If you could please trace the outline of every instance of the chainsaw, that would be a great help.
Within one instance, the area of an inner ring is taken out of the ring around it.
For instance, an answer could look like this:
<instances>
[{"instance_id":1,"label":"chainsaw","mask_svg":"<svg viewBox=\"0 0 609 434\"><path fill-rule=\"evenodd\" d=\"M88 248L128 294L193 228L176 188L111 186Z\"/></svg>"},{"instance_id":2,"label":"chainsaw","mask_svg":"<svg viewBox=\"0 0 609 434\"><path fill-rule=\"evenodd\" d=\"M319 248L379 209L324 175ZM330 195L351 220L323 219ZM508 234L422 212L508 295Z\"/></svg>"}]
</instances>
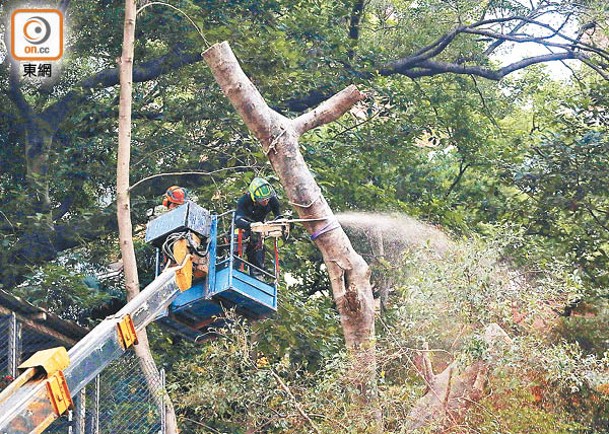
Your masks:
<instances>
[{"instance_id":1,"label":"chainsaw","mask_svg":"<svg viewBox=\"0 0 609 434\"><path fill-rule=\"evenodd\" d=\"M290 229L290 221L287 219L279 219L266 222L257 222L251 223L251 231L253 232L260 233L263 238L271 237L276 238L283 237L281 238L287 239L289 235Z\"/></svg>"}]
</instances>

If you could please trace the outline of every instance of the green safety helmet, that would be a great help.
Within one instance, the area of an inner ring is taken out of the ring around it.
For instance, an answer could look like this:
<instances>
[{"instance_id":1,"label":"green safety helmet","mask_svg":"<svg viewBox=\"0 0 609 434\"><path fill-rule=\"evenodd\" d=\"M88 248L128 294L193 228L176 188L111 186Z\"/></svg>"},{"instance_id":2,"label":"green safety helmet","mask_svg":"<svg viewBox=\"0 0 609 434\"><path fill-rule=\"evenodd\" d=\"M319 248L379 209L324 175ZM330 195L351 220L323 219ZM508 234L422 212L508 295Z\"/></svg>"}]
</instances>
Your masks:
<instances>
[{"instance_id":1,"label":"green safety helmet","mask_svg":"<svg viewBox=\"0 0 609 434\"><path fill-rule=\"evenodd\" d=\"M255 177L251 183L248 189L249 194L253 201L260 202L271 198L275 196L275 192L273 188L264 178Z\"/></svg>"}]
</instances>

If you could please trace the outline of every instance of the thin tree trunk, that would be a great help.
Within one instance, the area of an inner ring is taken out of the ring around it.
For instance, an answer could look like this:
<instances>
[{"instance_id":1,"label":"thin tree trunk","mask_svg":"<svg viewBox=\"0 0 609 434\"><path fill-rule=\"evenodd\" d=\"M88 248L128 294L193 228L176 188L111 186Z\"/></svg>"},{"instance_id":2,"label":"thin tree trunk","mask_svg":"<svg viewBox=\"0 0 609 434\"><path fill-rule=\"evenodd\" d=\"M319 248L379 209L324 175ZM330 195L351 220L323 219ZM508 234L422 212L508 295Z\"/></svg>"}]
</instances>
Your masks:
<instances>
[{"instance_id":1,"label":"thin tree trunk","mask_svg":"<svg viewBox=\"0 0 609 434\"><path fill-rule=\"evenodd\" d=\"M33 201L35 205L34 211L48 216L47 223L52 226L51 212L51 203L49 193L49 178L48 174L49 160L49 155L51 150L52 140L54 132L47 123L42 120L36 115L32 115L27 123L25 155L26 155L26 167L27 181L33 197Z\"/></svg>"},{"instance_id":2,"label":"thin tree trunk","mask_svg":"<svg viewBox=\"0 0 609 434\"><path fill-rule=\"evenodd\" d=\"M378 403L376 368L374 309L369 267L362 257L355 252L349 239L336 219L307 166L299 150L298 139L305 132L338 119L356 103L366 97L353 86L349 86L310 112L291 120L270 109L256 88L242 70L227 42L212 46L202 54L223 91L249 128L259 140L282 184L289 200L296 210L300 218L326 220L303 223L309 233L317 235L314 240L322 254L330 276L333 294L340 316L347 347L353 356L354 368L349 379L361 406L361 410L357 416L361 424L382 431L382 418Z\"/></svg>"},{"instance_id":3,"label":"thin tree trunk","mask_svg":"<svg viewBox=\"0 0 609 434\"><path fill-rule=\"evenodd\" d=\"M132 85L135 32L136 8L135 0L126 0L122 57L119 61L120 77L119 132L119 140L117 162L117 215L119 230L119 240L124 270L127 299L131 300L140 292L138 272L132 235L132 226L130 210L129 184L132 98ZM139 359L141 369L148 383L148 387L160 410L166 412L167 428L167 433L174 434L178 432L174 408L167 393L162 386L157 368L150 351L145 328L138 335L139 344L135 348L135 352Z\"/></svg>"}]
</instances>

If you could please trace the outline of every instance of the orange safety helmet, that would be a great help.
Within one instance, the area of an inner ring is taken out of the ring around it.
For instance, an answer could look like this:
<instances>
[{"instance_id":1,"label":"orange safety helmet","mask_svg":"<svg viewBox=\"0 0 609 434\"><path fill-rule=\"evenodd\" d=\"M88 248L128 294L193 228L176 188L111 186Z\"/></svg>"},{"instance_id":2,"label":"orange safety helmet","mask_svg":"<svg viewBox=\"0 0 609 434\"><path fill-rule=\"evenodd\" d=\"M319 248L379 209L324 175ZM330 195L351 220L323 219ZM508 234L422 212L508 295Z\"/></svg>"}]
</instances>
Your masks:
<instances>
[{"instance_id":1,"label":"orange safety helmet","mask_svg":"<svg viewBox=\"0 0 609 434\"><path fill-rule=\"evenodd\" d=\"M163 206L168 207L172 203L177 205L181 205L185 202L187 195L186 191L184 188L177 186L172 186L167 189L164 197L162 202Z\"/></svg>"}]
</instances>

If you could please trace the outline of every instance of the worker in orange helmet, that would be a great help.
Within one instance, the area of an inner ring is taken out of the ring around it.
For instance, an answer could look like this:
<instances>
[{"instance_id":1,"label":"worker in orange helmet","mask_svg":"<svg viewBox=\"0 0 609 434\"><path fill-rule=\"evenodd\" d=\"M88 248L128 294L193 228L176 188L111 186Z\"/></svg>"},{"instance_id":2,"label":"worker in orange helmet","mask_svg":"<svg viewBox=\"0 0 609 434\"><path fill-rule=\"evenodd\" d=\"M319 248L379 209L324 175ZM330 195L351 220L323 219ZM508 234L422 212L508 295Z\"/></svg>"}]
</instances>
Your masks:
<instances>
[{"instance_id":1,"label":"worker in orange helmet","mask_svg":"<svg viewBox=\"0 0 609 434\"><path fill-rule=\"evenodd\" d=\"M187 193L185 189L179 186L174 185L168 188L165 193L162 204L168 209L172 209L184 204L187 198Z\"/></svg>"}]
</instances>

